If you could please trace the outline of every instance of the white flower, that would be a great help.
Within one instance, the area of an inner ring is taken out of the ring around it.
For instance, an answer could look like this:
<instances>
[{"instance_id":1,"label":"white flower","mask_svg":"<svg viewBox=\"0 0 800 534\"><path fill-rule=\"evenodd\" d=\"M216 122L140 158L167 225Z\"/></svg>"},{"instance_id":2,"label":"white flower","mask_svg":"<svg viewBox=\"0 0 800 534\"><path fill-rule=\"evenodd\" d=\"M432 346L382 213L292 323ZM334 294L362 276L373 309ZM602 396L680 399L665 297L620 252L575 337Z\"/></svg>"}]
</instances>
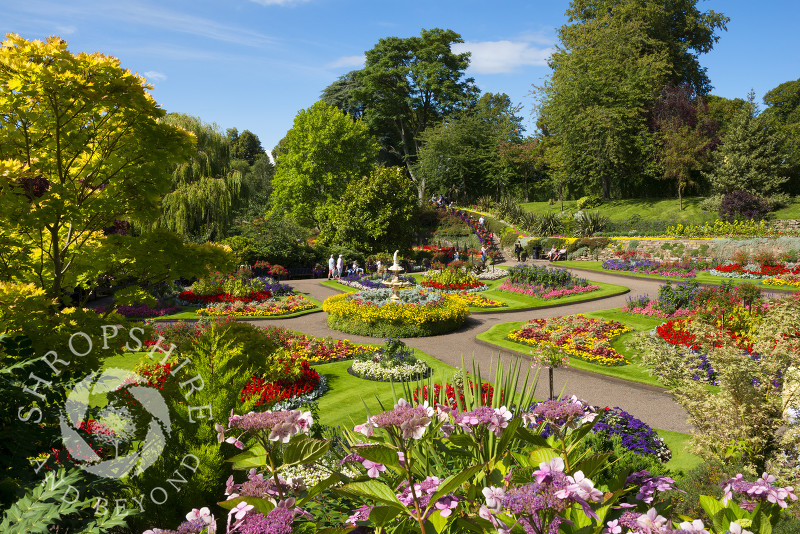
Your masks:
<instances>
[{"instance_id":1,"label":"white flower","mask_svg":"<svg viewBox=\"0 0 800 534\"><path fill-rule=\"evenodd\" d=\"M200 509L194 509L186 515L187 521L191 521L199 519L203 520L204 523L208 525L212 522L213 518L208 507L204 507Z\"/></svg>"}]
</instances>

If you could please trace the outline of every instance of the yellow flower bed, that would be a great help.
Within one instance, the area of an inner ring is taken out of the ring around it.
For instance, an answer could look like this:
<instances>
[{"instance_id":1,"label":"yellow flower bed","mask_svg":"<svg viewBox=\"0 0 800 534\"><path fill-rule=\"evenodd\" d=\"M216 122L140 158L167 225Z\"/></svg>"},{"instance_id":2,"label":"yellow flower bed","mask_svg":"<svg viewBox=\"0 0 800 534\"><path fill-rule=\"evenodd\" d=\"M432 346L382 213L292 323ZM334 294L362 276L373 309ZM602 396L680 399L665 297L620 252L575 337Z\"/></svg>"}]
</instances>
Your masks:
<instances>
[{"instance_id":1,"label":"yellow flower bed","mask_svg":"<svg viewBox=\"0 0 800 534\"><path fill-rule=\"evenodd\" d=\"M373 324L379 322L387 322L409 324L421 326L426 323L446 321L454 321L463 322L469 314L468 306L463 302L444 295L437 302L422 305L416 304L392 303L379 305L354 299L352 292L327 298L323 304L323 310L332 315L356 319L365 324Z\"/></svg>"},{"instance_id":2,"label":"yellow flower bed","mask_svg":"<svg viewBox=\"0 0 800 534\"><path fill-rule=\"evenodd\" d=\"M800 289L800 276L796 275L784 275L777 277L764 279L762 282L764 285L775 286L779 287L784 286L792 288L796 288Z\"/></svg>"},{"instance_id":3,"label":"yellow flower bed","mask_svg":"<svg viewBox=\"0 0 800 534\"><path fill-rule=\"evenodd\" d=\"M463 301L470 307L485 308L505 307L509 305L504 302L492 300L478 293L473 293L461 292L459 293L454 293L450 295L452 298Z\"/></svg>"},{"instance_id":4,"label":"yellow flower bed","mask_svg":"<svg viewBox=\"0 0 800 534\"><path fill-rule=\"evenodd\" d=\"M309 300L303 295L292 295L273 302L251 303L245 303L239 302L228 304L218 304L199 309L195 312L201 316L221 317L222 316L232 317L243 316L267 317L287 315L306 310L312 309L317 306Z\"/></svg>"}]
</instances>

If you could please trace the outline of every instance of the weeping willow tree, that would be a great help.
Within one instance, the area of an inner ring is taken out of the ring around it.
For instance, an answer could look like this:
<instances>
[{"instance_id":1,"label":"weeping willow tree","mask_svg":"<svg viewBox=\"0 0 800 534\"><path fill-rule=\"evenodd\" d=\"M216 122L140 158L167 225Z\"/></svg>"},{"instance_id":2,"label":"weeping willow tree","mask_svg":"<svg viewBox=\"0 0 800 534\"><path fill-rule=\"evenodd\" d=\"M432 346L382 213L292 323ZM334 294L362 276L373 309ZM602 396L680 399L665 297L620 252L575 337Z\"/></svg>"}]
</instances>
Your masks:
<instances>
[{"instance_id":1,"label":"weeping willow tree","mask_svg":"<svg viewBox=\"0 0 800 534\"><path fill-rule=\"evenodd\" d=\"M162 120L170 125L178 126L194 134L196 141L196 149L190 159L174 167L172 174L172 190L162 198L162 214L157 224L200 241L213 240L225 237L232 220L235 209L244 202L247 189L242 187L242 173L231 166L230 140L218 131L217 126L202 123L198 118L180 114L169 114Z\"/></svg>"}]
</instances>

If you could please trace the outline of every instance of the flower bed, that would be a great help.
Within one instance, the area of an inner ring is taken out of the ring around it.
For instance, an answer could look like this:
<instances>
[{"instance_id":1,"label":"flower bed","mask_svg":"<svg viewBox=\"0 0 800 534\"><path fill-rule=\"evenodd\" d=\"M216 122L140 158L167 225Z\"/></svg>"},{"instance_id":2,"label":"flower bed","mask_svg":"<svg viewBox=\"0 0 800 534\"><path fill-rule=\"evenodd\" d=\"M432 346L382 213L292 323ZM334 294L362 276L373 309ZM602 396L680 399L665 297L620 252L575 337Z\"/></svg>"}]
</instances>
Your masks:
<instances>
[{"instance_id":1,"label":"flower bed","mask_svg":"<svg viewBox=\"0 0 800 534\"><path fill-rule=\"evenodd\" d=\"M117 306L114 311L128 318L148 318L159 317L179 312L181 308L178 306L174 306L163 303L158 303L155 308L142 304L135 306ZM102 314L107 312L109 308L105 307L97 308L97 312Z\"/></svg>"},{"instance_id":2,"label":"flower bed","mask_svg":"<svg viewBox=\"0 0 800 534\"><path fill-rule=\"evenodd\" d=\"M272 293L268 291L256 291L245 295L237 296L225 293L209 294L196 294L193 290L188 290L178 294L178 299L181 304L191 306L198 306L206 304L219 303L231 303L240 302L244 303L264 301L268 300L272 298Z\"/></svg>"},{"instance_id":3,"label":"flower bed","mask_svg":"<svg viewBox=\"0 0 800 534\"><path fill-rule=\"evenodd\" d=\"M751 279L773 278L784 275L800 275L800 263L788 263L780 265L768 265L753 263L744 265L734 262L726 262L711 270L710 274L721 277Z\"/></svg>"},{"instance_id":4,"label":"flower bed","mask_svg":"<svg viewBox=\"0 0 800 534\"><path fill-rule=\"evenodd\" d=\"M414 337L436 335L452 331L462 326L469 313L469 307L463 302L448 296L415 290L405 290L400 292L401 301L397 303L390 302L391 290L385 289L350 293L329 297L323 304L323 310L328 312L328 324L331 328L348 333L377 337Z\"/></svg>"},{"instance_id":5,"label":"flower bed","mask_svg":"<svg viewBox=\"0 0 800 534\"><path fill-rule=\"evenodd\" d=\"M287 379L272 381L266 376L256 376L251 379L239 396L240 402L244 402L257 397L256 406L262 406L289 399L302 395L309 395L319 386L321 378L318 372L310 367L307 361L300 361L301 373L299 377L293 380Z\"/></svg>"},{"instance_id":6,"label":"flower bed","mask_svg":"<svg viewBox=\"0 0 800 534\"><path fill-rule=\"evenodd\" d=\"M659 296L655 300L646 295L629 298L626 305L621 308L623 312L649 316L666 319L689 316L692 312L695 298L700 290L697 281L687 281L673 286L669 283L662 285L659 289Z\"/></svg>"},{"instance_id":7,"label":"flower bed","mask_svg":"<svg viewBox=\"0 0 800 534\"><path fill-rule=\"evenodd\" d=\"M624 365L628 363L621 354L611 347L611 341L619 335L631 329L616 321L602 321L595 319L590 319L580 314L575 315L543 319L534 319L518 330L513 331L509 334L508 339L526 345L535 346L541 344L555 346L561 348L571 356L593 363L608 366Z\"/></svg>"},{"instance_id":8,"label":"flower bed","mask_svg":"<svg viewBox=\"0 0 800 534\"><path fill-rule=\"evenodd\" d=\"M214 303L252 302L268 300L276 296L283 296L291 294L294 290L291 286L279 283L274 279L266 277L253 277L253 272L249 269L241 269L231 274L227 274L211 271L205 276L196 281L192 286L178 295L179 302L184 305L195 306Z\"/></svg>"},{"instance_id":9,"label":"flower bed","mask_svg":"<svg viewBox=\"0 0 800 534\"><path fill-rule=\"evenodd\" d=\"M455 410L465 410L467 406L465 394L461 387L448 382L444 386L444 393L441 384L433 384L433 389L432 394L428 385L416 388L413 392L413 398L415 402L429 402L431 405L441 403ZM481 385L481 395L480 406L491 406L494 392L494 387L484 381ZM470 383L470 387L474 386Z\"/></svg>"},{"instance_id":10,"label":"flower bed","mask_svg":"<svg viewBox=\"0 0 800 534\"><path fill-rule=\"evenodd\" d=\"M598 290L599 286L589 285L587 280L575 276L564 269L552 269L545 267L523 265L511 268L508 272L508 280L498 287L498 290L519 294L546 300L564 297L570 295Z\"/></svg>"},{"instance_id":11,"label":"flower bed","mask_svg":"<svg viewBox=\"0 0 800 534\"><path fill-rule=\"evenodd\" d=\"M800 275L781 275L776 277L763 279L762 282L765 285L779 287L786 287L796 289L800 289Z\"/></svg>"},{"instance_id":12,"label":"flower bed","mask_svg":"<svg viewBox=\"0 0 800 534\"><path fill-rule=\"evenodd\" d=\"M424 277L420 285L427 289L442 292L482 291L489 287L479 281L476 275L463 268L448 268L438 271L429 271Z\"/></svg>"},{"instance_id":13,"label":"flower bed","mask_svg":"<svg viewBox=\"0 0 800 534\"><path fill-rule=\"evenodd\" d=\"M295 358L307 361L312 365L352 359L361 354L372 353L376 349L372 346L356 344L346 340L315 337L278 327L267 327L263 329L266 336L279 345L283 347Z\"/></svg>"},{"instance_id":14,"label":"flower bed","mask_svg":"<svg viewBox=\"0 0 800 534\"><path fill-rule=\"evenodd\" d=\"M567 289L557 289L540 286L512 285L514 284L505 283L500 285L497 289L501 291L511 292L545 300L555 299L571 295L600 290L599 286L593 285L577 286Z\"/></svg>"},{"instance_id":15,"label":"flower bed","mask_svg":"<svg viewBox=\"0 0 800 534\"><path fill-rule=\"evenodd\" d=\"M608 270L621 271L670 277L676 277L691 278L696 276L697 269L689 262L662 262L650 259L625 259L613 258L603 262L602 267Z\"/></svg>"},{"instance_id":16,"label":"flower bed","mask_svg":"<svg viewBox=\"0 0 800 534\"><path fill-rule=\"evenodd\" d=\"M351 374L360 378L376 381L389 381L402 382L426 378L432 371L428 365L415 357L413 348L407 347L402 340L391 338L387 338L382 346L377 350L371 353L357 355L348 371Z\"/></svg>"},{"instance_id":17,"label":"flower bed","mask_svg":"<svg viewBox=\"0 0 800 534\"><path fill-rule=\"evenodd\" d=\"M384 280L390 280L391 276L375 274L354 274L336 280L341 284L360 290L387 289L386 285L381 282ZM400 282L407 282L411 286L417 285L416 280L410 276L398 276Z\"/></svg>"},{"instance_id":18,"label":"flower bed","mask_svg":"<svg viewBox=\"0 0 800 534\"><path fill-rule=\"evenodd\" d=\"M247 316L270 317L292 314L301 311L312 309L317 306L309 300L303 295L291 295L280 300L261 302L253 302L248 304L244 302L239 301L232 304L224 303L213 304L207 307L197 310L197 315L214 317L225 316Z\"/></svg>"},{"instance_id":19,"label":"flower bed","mask_svg":"<svg viewBox=\"0 0 800 534\"><path fill-rule=\"evenodd\" d=\"M451 293L449 297L465 302L469 307L486 308L508 307L507 303L490 299L478 293L459 292L457 293Z\"/></svg>"}]
</instances>

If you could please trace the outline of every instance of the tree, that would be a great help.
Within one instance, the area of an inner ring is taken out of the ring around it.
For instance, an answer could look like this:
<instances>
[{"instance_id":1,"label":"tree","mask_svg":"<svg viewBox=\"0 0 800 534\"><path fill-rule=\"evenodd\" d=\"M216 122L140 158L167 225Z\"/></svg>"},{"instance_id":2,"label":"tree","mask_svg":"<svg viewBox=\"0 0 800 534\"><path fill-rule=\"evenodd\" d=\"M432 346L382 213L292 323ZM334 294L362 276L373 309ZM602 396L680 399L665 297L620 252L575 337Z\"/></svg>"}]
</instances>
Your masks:
<instances>
[{"instance_id":1,"label":"tree","mask_svg":"<svg viewBox=\"0 0 800 534\"><path fill-rule=\"evenodd\" d=\"M718 137L724 138L730 123L737 112L748 105L746 100L740 98L730 99L714 95L707 95L706 100L710 117L719 123Z\"/></svg>"},{"instance_id":2,"label":"tree","mask_svg":"<svg viewBox=\"0 0 800 534\"><path fill-rule=\"evenodd\" d=\"M45 42L27 40L10 33L0 49L0 205L0 256L6 260L2 273L3 279L38 283L51 298L60 298L64 288L73 288L78 280L76 265L89 263L103 245L103 230L120 220L141 221L157 216L160 197L169 190L169 168L189 156L193 141L184 130L159 120L164 114L150 95L143 78L120 67L118 59L100 54L72 54L63 40L53 36Z\"/></svg>"},{"instance_id":3,"label":"tree","mask_svg":"<svg viewBox=\"0 0 800 534\"><path fill-rule=\"evenodd\" d=\"M228 130L228 138L230 142L230 157L233 159L245 160L249 165L253 165L258 158L266 154L258 137L248 130L244 130L241 134L234 128Z\"/></svg>"},{"instance_id":4,"label":"tree","mask_svg":"<svg viewBox=\"0 0 800 534\"><path fill-rule=\"evenodd\" d=\"M340 77L322 91L320 100L334 107L338 108L348 115L355 119L362 119L364 115L364 103L355 96L361 88L359 80L359 71L352 71Z\"/></svg>"},{"instance_id":5,"label":"tree","mask_svg":"<svg viewBox=\"0 0 800 534\"><path fill-rule=\"evenodd\" d=\"M670 85L662 89L661 96L654 104L651 112L654 131L661 146L659 158L663 166L663 179L676 181L680 210L682 210L682 195L687 186L692 185L692 175L701 169L710 157L711 152L718 144L716 133L720 125L708 115L707 107L703 98L695 94L694 89L687 82L678 86Z\"/></svg>"},{"instance_id":6,"label":"tree","mask_svg":"<svg viewBox=\"0 0 800 534\"><path fill-rule=\"evenodd\" d=\"M541 138L528 138L524 140L515 142L507 141L502 142L498 148L500 159L500 163L506 173L518 178L522 183L525 202L529 202L529 187L533 178L537 177L541 179L545 177L546 165L544 161Z\"/></svg>"},{"instance_id":7,"label":"tree","mask_svg":"<svg viewBox=\"0 0 800 534\"><path fill-rule=\"evenodd\" d=\"M298 113L290 130L281 145L280 153L276 150L276 171L273 181L272 204L271 208L274 214L282 212L290 215L300 224L319 228L327 203L338 200L353 180L369 173L377 156L378 148L365 123L345 115L342 111L323 102L318 102L309 108Z\"/></svg>"},{"instance_id":8,"label":"tree","mask_svg":"<svg viewBox=\"0 0 800 534\"><path fill-rule=\"evenodd\" d=\"M474 107L458 113L453 117L427 129L420 137L422 144L414 170L415 176L424 176L430 191L447 192L465 199L473 199L488 191L495 191L499 197L506 184L506 175L503 171L499 151L500 143L519 141L521 129L521 118L516 115L520 108L513 105L508 95L487 93L482 96Z\"/></svg>"},{"instance_id":9,"label":"tree","mask_svg":"<svg viewBox=\"0 0 800 534\"><path fill-rule=\"evenodd\" d=\"M192 156L173 168L171 191L162 199L163 213L157 224L199 241L219 239L226 235L233 219L234 210L244 203L246 190L242 189L242 173L232 168L231 143L228 137L222 135L215 124L205 124L199 118L181 114L168 114L163 121L193 133L196 140L196 149Z\"/></svg>"},{"instance_id":10,"label":"tree","mask_svg":"<svg viewBox=\"0 0 800 534\"><path fill-rule=\"evenodd\" d=\"M321 235L325 241L368 253L410 248L417 218L417 200L414 185L405 175L401 167L382 167L376 169L368 176L355 180L345 192L338 203L328 205L327 217L323 221Z\"/></svg>"},{"instance_id":11,"label":"tree","mask_svg":"<svg viewBox=\"0 0 800 534\"><path fill-rule=\"evenodd\" d=\"M716 30L725 30L730 19L723 14L712 11L701 12L697 8L698 0L671 0L667 1L641 0L572 0L566 14L571 22L584 23L593 20L599 20L609 15L625 21L641 21L648 37L654 41L656 47L666 51L669 68L669 81L674 84L688 83L700 95L707 94L711 87L705 68L700 66L698 56L712 50L720 36L714 34Z\"/></svg>"},{"instance_id":12,"label":"tree","mask_svg":"<svg viewBox=\"0 0 800 534\"><path fill-rule=\"evenodd\" d=\"M417 188L419 200L425 196L425 176L416 176L413 169L420 147L420 135L428 128L454 112L468 108L475 103L477 91L471 78L463 78L468 65L469 53L456 54L452 52L452 44L464 42L455 31L437 29L422 30L420 36L408 38L389 37L380 40L373 49L367 51L365 68L358 73L357 80L361 86L353 96L365 105L365 117L373 131L383 133L378 135L388 151L397 155L406 167Z\"/></svg>"},{"instance_id":13,"label":"tree","mask_svg":"<svg viewBox=\"0 0 800 534\"><path fill-rule=\"evenodd\" d=\"M647 36L644 22L608 15L579 24L563 26L559 31L561 45L551 58L550 65L553 70L549 84L534 89L541 101L540 122L548 131L548 159L555 173L563 177L562 181L579 180L607 200L613 192L623 195L633 189L635 180L645 173L653 149L643 110L655 99L669 69L666 52L660 49L658 43Z\"/></svg>"},{"instance_id":14,"label":"tree","mask_svg":"<svg viewBox=\"0 0 800 534\"><path fill-rule=\"evenodd\" d=\"M766 93L763 99L767 107L763 113L765 120L771 123L774 127L783 137L783 152L788 155L787 163L789 167L788 172L791 182L791 191L798 192L800 185L800 79L782 83Z\"/></svg>"},{"instance_id":15,"label":"tree","mask_svg":"<svg viewBox=\"0 0 800 534\"><path fill-rule=\"evenodd\" d=\"M786 172L787 168L781 135L766 118L760 115L753 92L750 92L746 106L736 112L731 121L727 132L720 147L714 154L711 171L706 174L717 192L727 193L737 190L742 190L761 197L777 191L787 179Z\"/></svg>"}]
</instances>

